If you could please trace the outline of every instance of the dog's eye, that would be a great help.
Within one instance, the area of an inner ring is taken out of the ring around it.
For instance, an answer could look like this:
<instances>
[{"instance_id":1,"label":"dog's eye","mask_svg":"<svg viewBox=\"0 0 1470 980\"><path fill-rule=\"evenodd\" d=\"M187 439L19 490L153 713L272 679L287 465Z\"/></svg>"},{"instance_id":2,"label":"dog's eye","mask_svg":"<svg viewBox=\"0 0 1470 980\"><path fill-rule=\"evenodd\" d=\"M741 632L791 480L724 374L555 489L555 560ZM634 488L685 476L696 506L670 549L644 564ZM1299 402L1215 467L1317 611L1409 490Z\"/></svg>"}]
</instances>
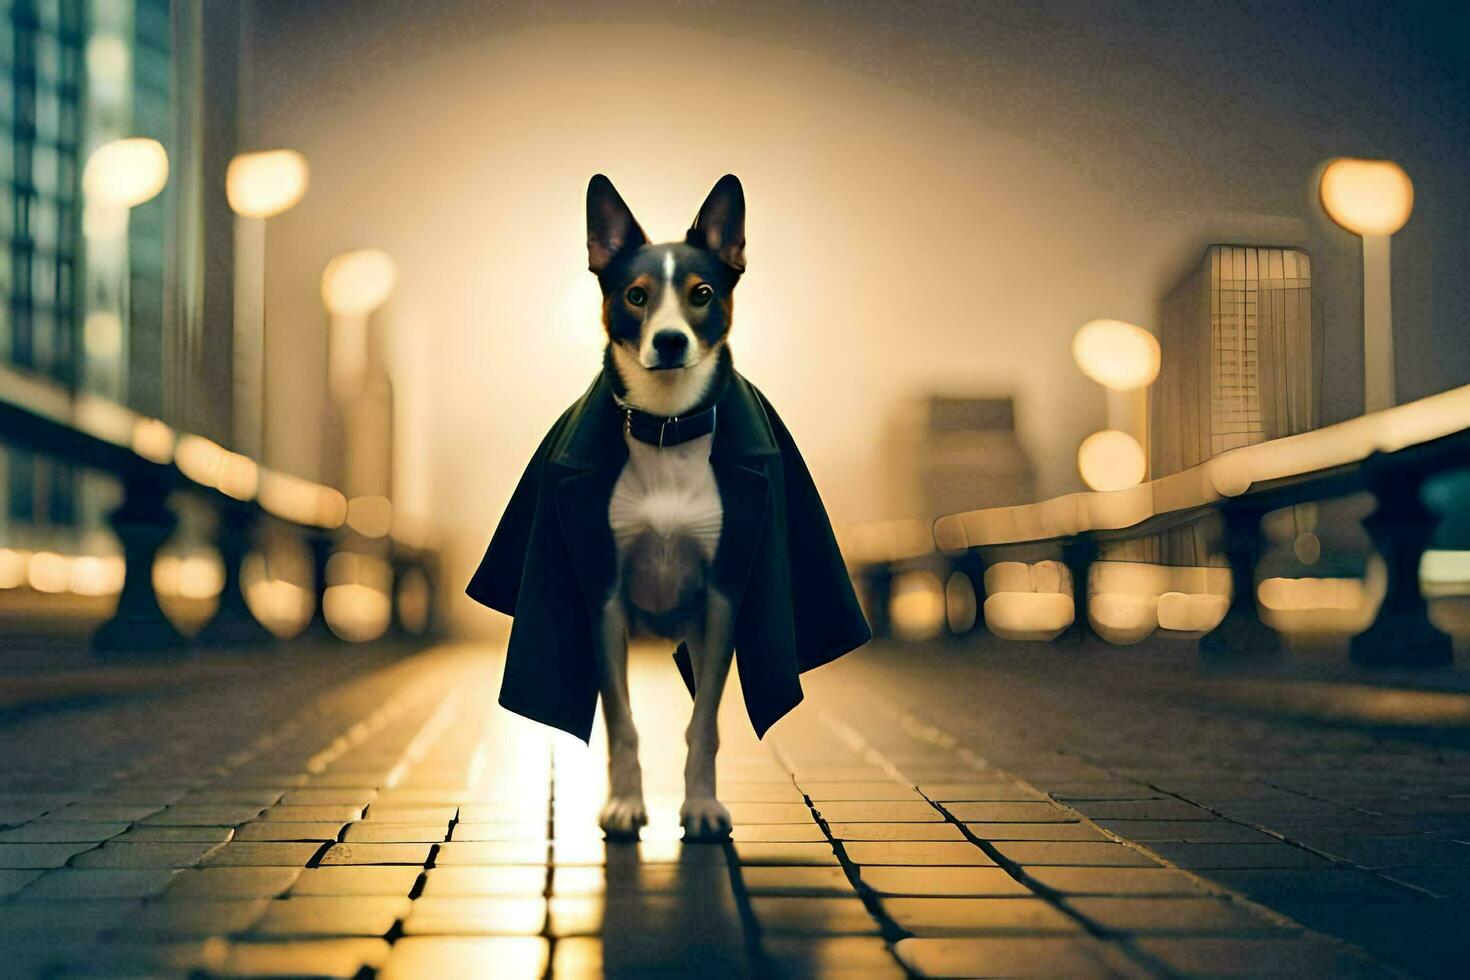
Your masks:
<instances>
[{"instance_id":1,"label":"dog's eye","mask_svg":"<svg viewBox=\"0 0 1470 980\"><path fill-rule=\"evenodd\" d=\"M634 286L627 290L625 296L628 303L633 306L637 307L641 307L646 303L647 299L646 291L642 287Z\"/></svg>"},{"instance_id":2,"label":"dog's eye","mask_svg":"<svg viewBox=\"0 0 1470 980\"><path fill-rule=\"evenodd\" d=\"M700 307L707 305L714 296L714 290L707 284L701 283L692 290L690 296L690 301L693 306Z\"/></svg>"}]
</instances>

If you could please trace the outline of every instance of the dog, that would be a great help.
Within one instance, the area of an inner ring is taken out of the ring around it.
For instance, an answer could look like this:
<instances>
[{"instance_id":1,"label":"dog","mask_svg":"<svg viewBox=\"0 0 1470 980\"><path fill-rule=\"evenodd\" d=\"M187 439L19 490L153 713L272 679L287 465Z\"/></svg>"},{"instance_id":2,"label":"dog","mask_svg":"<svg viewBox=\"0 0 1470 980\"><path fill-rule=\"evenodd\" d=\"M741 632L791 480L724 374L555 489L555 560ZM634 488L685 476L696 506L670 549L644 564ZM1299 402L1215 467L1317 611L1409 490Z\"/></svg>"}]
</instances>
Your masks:
<instances>
[{"instance_id":1,"label":"dog","mask_svg":"<svg viewBox=\"0 0 1470 980\"><path fill-rule=\"evenodd\" d=\"M799 675L863 645L871 636L812 478L789 431L764 395L734 369L729 344L736 287L745 269L745 194L738 178L726 174L711 189L683 240L652 245L610 180L598 174L589 181L586 200L588 267L598 278L606 340L602 368L586 392L555 422L525 469L466 592L478 602L514 617L499 696L502 707L587 740L600 699L609 741L609 797L598 818L609 838L635 837L647 820L627 676L628 638L642 634L679 642L675 660L695 700L686 734L685 795L680 814L686 840L717 839L730 834L731 814L716 796L717 714L733 660L748 713L758 737L803 699Z\"/></svg>"},{"instance_id":2,"label":"dog","mask_svg":"<svg viewBox=\"0 0 1470 980\"><path fill-rule=\"evenodd\" d=\"M647 821L627 680L627 648L630 635L646 634L686 644L695 681L695 703L686 736L685 798L679 815L687 838L723 837L731 831L730 812L716 797L717 713L733 655L731 603L710 580L723 524L723 506L710 458L714 429L673 444L665 432L657 442L647 441L629 425L624 430L629 457L614 486L607 517L616 548L616 579L603 609L596 654L610 754L610 794L599 823L612 836L633 836ZM619 405L630 413L675 421L711 413L733 366L727 341L733 320L733 292L744 268L744 194L738 178L726 175L710 192L684 241L651 245L611 181L599 175L589 183L587 203L589 265L603 291L602 320L608 336L604 364Z\"/></svg>"}]
</instances>

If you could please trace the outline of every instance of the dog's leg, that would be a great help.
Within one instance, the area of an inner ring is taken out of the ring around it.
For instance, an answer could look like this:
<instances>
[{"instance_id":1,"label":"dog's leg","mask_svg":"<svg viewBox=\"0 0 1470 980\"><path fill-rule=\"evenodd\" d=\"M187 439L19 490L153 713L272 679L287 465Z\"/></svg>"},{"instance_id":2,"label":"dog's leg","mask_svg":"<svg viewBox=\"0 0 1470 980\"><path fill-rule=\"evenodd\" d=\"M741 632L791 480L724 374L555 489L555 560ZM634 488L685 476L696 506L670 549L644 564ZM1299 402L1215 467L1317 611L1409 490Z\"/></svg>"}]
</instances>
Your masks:
<instances>
[{"instance_id":1,"label":"dog's leg","mask_svg":"<svg viewBox=\"0 0 1470 980\"><path fill-rule=\"evenodd\" d=\"M613 597L604 606L598 634L598 662L602 706L607 730L609 754L609 797L599 817L600 825L609 837L635 837L647 820L643 796L641 767L638 758L638 736L632 717L627 678L628 637L625 612L620 601Z\"/></svg>"},{"instance_id":2,"label":"dog's leg","mask_svg":"<svg viewBox=\"0 0 1470 980\"><path fill-rule=\"evenodd\" d=\"M733 618L730 606L724 596L712 588L708 590L704 626L687 640L696 681L696 693L690 725L686 733L688 749L685 771L686 792L680 816L686 839L719 839L728 836L732 825L729 811L716 799L716 757L719 745L718 711L733 655Z\"/></svg>"}]
</instances>

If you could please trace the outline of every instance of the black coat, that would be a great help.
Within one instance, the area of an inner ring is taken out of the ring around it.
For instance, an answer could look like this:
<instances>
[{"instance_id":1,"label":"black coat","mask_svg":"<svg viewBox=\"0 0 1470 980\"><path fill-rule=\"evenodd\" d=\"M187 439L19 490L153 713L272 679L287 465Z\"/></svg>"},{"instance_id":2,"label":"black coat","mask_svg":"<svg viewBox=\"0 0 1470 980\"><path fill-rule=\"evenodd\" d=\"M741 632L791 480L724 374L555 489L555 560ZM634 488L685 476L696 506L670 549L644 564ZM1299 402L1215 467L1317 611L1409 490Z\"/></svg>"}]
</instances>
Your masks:
<instances>
[{"instance_id":1,"label":"black coat","mask_svg":"<svg viewBox=\"0 0 1470 980\"><path fill-rule=\"evenodd\" d=\"M614 582L616 556L607 513L611 492L628 456L622 432L623 419L606 375L600 373L587 392L562 415L540 444L511 499L481 563L465 590L472 599L514 617L500 697L502 707L588 740L599 690L593 644L594 625ZM725 513L711 579L735 609L734 640L737 667L749 716L759 736L802 700L799 673L826 663L864 644L870 636L821 500L788 430L762 394L737 373L718 403L711 460Z\"/></svg>"}]
</instances>

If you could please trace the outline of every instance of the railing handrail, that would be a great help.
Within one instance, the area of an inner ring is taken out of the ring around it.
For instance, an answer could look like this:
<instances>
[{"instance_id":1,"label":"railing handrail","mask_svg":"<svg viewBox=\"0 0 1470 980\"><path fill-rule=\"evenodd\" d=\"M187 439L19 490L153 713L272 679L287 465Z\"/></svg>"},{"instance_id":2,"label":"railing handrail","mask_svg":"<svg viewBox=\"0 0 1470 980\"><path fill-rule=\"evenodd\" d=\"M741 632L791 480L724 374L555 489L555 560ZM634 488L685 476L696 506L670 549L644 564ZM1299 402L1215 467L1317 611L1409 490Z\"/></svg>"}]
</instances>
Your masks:
<instances>
[{"instance_id":1,"label":"railing handrail","mask_svg":"<svg viewBox=\"0 0 1470 980\"><path fill-rule=\"evenodd\" d=\"M1307 432L1228 451L1188 469L1124 490L1073 493L1031 504L969 511L941 516L934 523L934 540L940 550L958 551L970 548L1049 541L1086 533L1123 537L1143 536L1176 525L1225 500L1248 495L1277 506L1349 492L1359 484L1358 467L1374 453L1398 453L1470 430L1470 384L1418 400Z\"/></svg>"}]
</instances>

